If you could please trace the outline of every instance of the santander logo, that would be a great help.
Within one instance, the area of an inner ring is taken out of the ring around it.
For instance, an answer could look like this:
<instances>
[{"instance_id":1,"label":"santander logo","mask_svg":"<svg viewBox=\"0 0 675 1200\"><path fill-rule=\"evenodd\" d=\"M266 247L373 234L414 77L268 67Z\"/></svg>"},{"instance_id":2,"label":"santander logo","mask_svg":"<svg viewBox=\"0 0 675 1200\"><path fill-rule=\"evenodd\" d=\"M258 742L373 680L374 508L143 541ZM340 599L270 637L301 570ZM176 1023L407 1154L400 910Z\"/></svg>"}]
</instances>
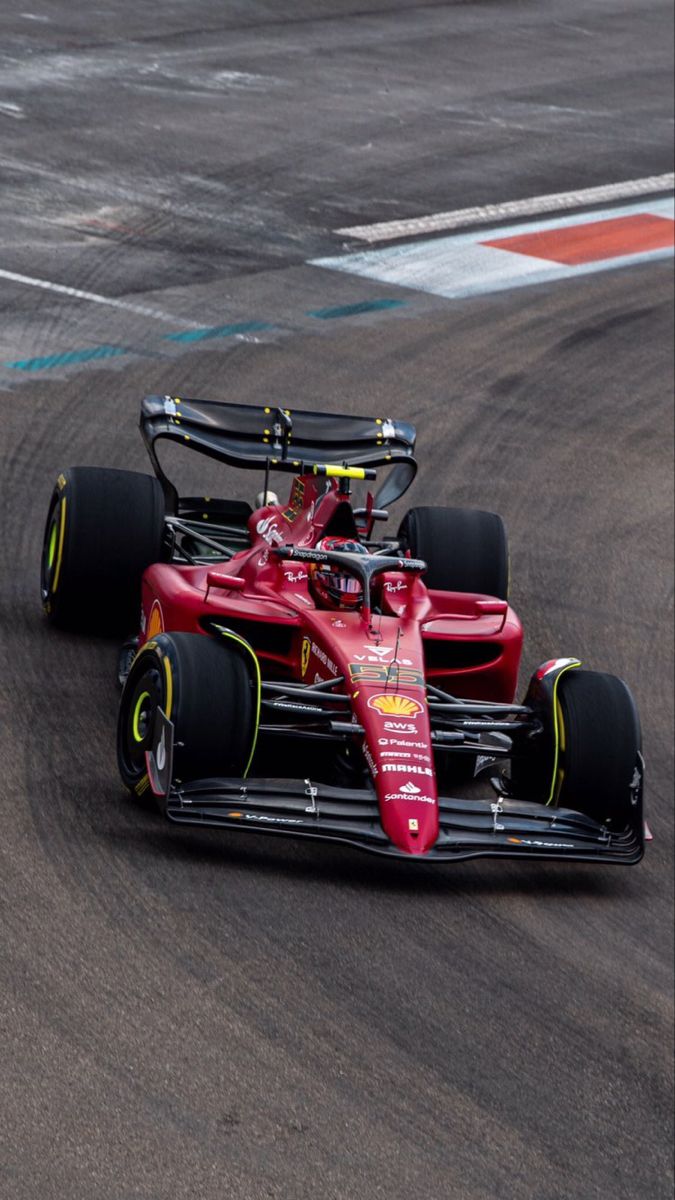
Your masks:
<instances>
[{"instance_id":1,"label":"santander logo","mask_svg":"<svg viewBox=\"0 0 675 1200\"><path fill-rule=\"evenodd\" d=\"M408 782L407 784L401 786L400 791L404 793L411 794L419 794L422 790L416 786L412 782Z\"/></svg>"}]
</instances>

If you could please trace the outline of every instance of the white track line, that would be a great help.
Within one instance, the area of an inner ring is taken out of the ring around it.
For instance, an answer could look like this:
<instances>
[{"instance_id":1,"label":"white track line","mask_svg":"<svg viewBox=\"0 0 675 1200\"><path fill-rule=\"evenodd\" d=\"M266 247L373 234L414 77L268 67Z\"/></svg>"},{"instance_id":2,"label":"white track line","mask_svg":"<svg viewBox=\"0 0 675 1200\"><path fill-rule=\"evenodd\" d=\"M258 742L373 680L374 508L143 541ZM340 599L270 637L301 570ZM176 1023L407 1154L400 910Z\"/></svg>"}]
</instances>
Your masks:
<instances>
[{"instance_id":1,"label":"white track line","mask_svg":"<svg viewBox=\"0 0 675 1200\"><path fill-rule=\"evenodd\" d=\"M336 234L360 239L371 243L491 222L497 220L577 208L587 205L655 193L672 189L675 185L675 172L661 175L573 191L546 195L519 200L434 214L422 217L335 229Z\"/></svg>"},{"instance_id":2,"label":"white track line","mask_svg":"<svg viewBox=\"0 0 675 1200\"><path fill-rule=\"evenodd\" d=\"M0 278L54 292L74 298L100 304L156 319L174 325L181 325L188 328L199 328L196 323L179 318L155 308L140 305L63 285L46 280L27 276L0 268Z\"/></svg>"}]
</instances>

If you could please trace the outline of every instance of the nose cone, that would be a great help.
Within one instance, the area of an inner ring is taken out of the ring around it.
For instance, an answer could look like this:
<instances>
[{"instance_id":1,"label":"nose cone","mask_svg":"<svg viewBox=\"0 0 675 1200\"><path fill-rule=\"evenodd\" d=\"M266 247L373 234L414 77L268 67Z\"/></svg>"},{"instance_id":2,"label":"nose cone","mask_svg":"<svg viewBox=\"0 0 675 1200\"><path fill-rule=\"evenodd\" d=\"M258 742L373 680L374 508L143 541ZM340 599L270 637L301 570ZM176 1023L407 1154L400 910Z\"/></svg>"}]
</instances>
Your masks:
<instances>
[{"instance_id":1,"label":"nose cone","mask_svg":"<svg viewBox=\"0 0 675 1200\"><path fill-rule=\"evenodd\" d=\"M394 844L405 853L418 856L427 852L436 842L439 830L437 788L431 744L428 710L421 690L378 693L377 689L368 687L362 690L355 703L366 732L364 751L377 791L383 829Z\"/></svg>"},{"instance_id":2,"label":"nose cone","mask_svg":"<svg viewBox=\"0 0 675 1200\"><path fill-rule=\"evenodd\" d=\"M383 828L393 843L401 850L412 855L423 855L435 844L439 830L435 778L414 776L411 780L404 771L394 779L386 776L378 793Z\"/></svg>"},{"instance_id":3,"label":"nose cone","mask_svg":"<svg viewBox=\"0 0 675 1200\"><path fill-rule=\"evenodd\" d=\"M391 616L379 616L377 638L364 623L361 612L341 612L338 620L334 614L316 612L310 617L318 638L330 651L330 659L350 687L354 717L364 730L363 750L378 797L381 825L393 844L407 855L420 856L428 852L438 839L438 800L426 695L424 651L417 621L407 621Z\"/></svg>"}]
</instances>

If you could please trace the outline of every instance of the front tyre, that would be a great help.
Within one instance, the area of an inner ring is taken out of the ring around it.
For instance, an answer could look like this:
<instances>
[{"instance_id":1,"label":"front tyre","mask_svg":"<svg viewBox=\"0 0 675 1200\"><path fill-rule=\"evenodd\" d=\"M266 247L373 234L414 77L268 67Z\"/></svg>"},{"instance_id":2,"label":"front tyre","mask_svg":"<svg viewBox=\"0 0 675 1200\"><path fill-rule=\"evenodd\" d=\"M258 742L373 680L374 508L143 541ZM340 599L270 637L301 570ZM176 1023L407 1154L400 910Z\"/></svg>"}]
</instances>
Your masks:
<instances>
[{"instance_id":1,"label":"front tyre","mask_svg":"<svg viewBox=\"0 0 675 1200\"><path fill-rule=\"evenodd\" d=\"M634 821L636 808L640 799L638 778L641 774L641 731L637 708L628 687L621 679L609 674L575 669L566 673L560 681L557 711L558 725L558 758L553 786L553 802L559 806L575 809L616 830L621 830Z\"/></svg>"},{"instance_id":2,"label":"front tyre","mask_svg":"<svg viewBox=\"0 0 675 1200\"><path fill-rule=\"evenodd\" d=\"M120 775L127 788L140 800L151 798L145 756L151 748L156 711L159 706L174 726L173 776L182 782L212 777L242 778L246 773L253 757L258 723L258 682L250 648L239 639L218 641L203 634L173 633L158 635L143 646L134 660L122 693L118 719L117 750Z\"/></svg>"},{"instance_id":3,"label":"front tyre","mask_svg":"<svg viewBox=\"0 0 675 1200\"><path fill-rule=\"evenodd\" d=\"M156 478L140 473L102 468L76 467L63 472L59 477L51 499L46 523L41 564L41 594L43 607L50 621L57 627L75 632L94 632L106 636L124 634L137 627L141 596L141 579L144 569L162 558L164 526L164 500L161 486Z\"/></svg>"},{"instance_id":4,"label":"front tyre","mask_svg":"<svg viewBox=\"0 0 675 1200\"><path fill-rule=\"evenodd\" d=\"M562 673L548 703L539 712L543 727L537 741L512 759L509 792L515 797L581 812L613 830L622 830L642 819L640 811L643 767L640 724L636 705L626 683L613 675L575 668Z\"/></svg>"}]
</instances>

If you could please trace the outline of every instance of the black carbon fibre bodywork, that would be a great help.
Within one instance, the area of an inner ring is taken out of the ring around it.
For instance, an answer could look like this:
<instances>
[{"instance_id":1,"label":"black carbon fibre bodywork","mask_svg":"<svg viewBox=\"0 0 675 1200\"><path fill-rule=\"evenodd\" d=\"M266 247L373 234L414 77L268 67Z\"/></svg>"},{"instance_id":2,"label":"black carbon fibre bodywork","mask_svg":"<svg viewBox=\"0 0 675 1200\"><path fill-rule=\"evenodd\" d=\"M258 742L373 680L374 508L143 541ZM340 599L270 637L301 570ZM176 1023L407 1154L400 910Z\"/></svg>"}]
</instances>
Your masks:
<instances>
[{"instance_id":1,"label":"black carbon fibre bodywork","mask_svg":"<svg viewBox=\"0 0 675 1200\"><path fill-rule=\"evenodd\" d=\"M390 842L380 824L377 800L372 791L332 787L308 780L247 782L230 778L196 781L172 789L166 801L166 816L174 823L236 829L251 829L350 844L361 849L401 859L411 859ZM500 798L495 801L443 797L439 799L440 833L434 848L413 861L440 863L478 857L540 858L633 865L641 860L644 849L641 780L634 821L622 831L613 832L582 814L515 799Z\"/></svg>"}]
</instances>

